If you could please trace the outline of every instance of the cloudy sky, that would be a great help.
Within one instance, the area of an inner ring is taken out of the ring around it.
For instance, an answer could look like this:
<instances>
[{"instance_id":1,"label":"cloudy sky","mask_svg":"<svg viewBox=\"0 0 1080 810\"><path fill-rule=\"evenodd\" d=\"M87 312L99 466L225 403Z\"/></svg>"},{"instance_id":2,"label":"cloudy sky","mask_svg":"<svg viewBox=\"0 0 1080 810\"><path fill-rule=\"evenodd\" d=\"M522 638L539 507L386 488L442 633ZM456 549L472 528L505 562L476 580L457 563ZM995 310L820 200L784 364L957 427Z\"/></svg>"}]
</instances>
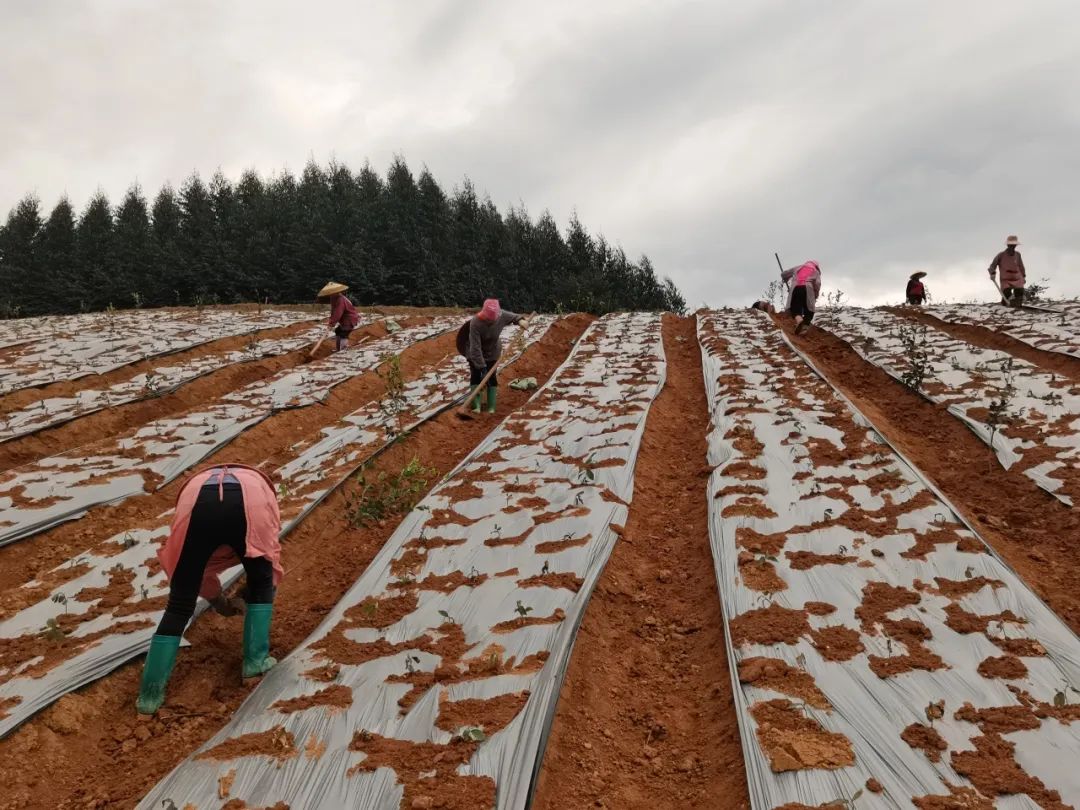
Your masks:
<instances>
[{"instance_id":1,"label":"cloudy sky","mask_svg":"<svg viewBox=\"0 0 1080 810\"><path fill-rule=\"evenodd\" d=\"M64 192L80 207L99 186L116 201L135 179L149 190L198 170L205 178L219 168L234 178L247 166L268 173L334 157L358 169L366 158L382 172L398 152L416 169L425 163L446 188L467 175L501 207L523 202L534 215L547 208L563 224L575 208L582 222L634 256L645 253L680 285L691 305L749 302L776 276L775 250L788 265L813 257L822 263L825 285L862 304L898 300L908 273L923 269L937 298L993 297L984 269L1009 233L1019 233L1031 281L1047 277L1054 292L1080 295L1080 2L980 2L827 0L679 2L675 0L414 0L282 3L127 0L4 2L0 11L0 76L4 112L0 135L0 208L4 213L29 190L49 209Z\"/></svg>"}]
</instances>

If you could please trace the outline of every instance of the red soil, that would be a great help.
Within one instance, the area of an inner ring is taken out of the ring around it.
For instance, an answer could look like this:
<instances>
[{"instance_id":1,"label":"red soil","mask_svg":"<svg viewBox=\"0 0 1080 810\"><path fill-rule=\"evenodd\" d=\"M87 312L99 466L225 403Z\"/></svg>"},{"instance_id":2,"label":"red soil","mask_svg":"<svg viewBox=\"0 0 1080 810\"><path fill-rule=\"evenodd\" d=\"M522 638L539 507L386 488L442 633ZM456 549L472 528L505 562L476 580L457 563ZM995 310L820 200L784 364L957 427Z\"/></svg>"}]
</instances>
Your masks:
<instances>
[{"instance_id":1,"label":"red soil","mask_svg":"<svg viewBox=\"0 0 1080 810\"><path fill-rule=\"evenodd\" d=\"M532 807L536 810L594 807L627 808L651 807L716 808L719 795L725 808L746 808L749 803L723 636L723 621L709 546L706 487L709 471L705 464L708 413L693 320L664 317L664 346L668 362L666 386L650 410L635 470L635 490L627 523L599 580L585 614L566 675Z\"/></svg>"}]
</instances>

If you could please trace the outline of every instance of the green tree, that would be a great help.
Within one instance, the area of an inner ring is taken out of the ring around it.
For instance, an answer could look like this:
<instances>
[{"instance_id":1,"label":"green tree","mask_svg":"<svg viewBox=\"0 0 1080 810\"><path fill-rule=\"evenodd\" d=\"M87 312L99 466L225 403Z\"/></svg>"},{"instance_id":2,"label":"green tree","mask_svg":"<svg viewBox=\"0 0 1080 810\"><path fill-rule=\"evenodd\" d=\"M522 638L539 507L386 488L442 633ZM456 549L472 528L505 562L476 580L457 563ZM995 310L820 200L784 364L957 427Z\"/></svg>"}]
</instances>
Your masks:
<instances>
[{"instance_id":1,"label":"green tree","mask_svg":"<svg viewBox=\"0 0 1080 810\"><path fill-rule=\"evenodd\" d=\"M101 310L111 304L121 304L120 291L116 283L112 265L113 251L113 218L110 204L103 191L98 190L90 199L79 220L76 229L77 270L78 278L72 286L79 296L79 309L87 311Z\"/></svg>"},{"instance_id":2,"label":"green tree","mask_svg":"<svg viewBox=\"0 0 1080 810\"><path fill-rule=\"evenodd\" d=\"M134 184L126 193L115 214L113 247L114 251L114 273L124 291L124 295L117 295L116 304L139 306L149 301L156 286L152 265L153 246L147 201L139 184Z\"/></svg>"},{"instance_id":3,"label":"green tree","mask_svg":"<svg viewBox=\"0 0 1080 810\"><path fill-rule=\"evenodd\" d=\"M77 260L76 243L76 225L75 210L65 195L55 206L39 232L35 248L41 292L50 291L49 295L63 304L50 308L48 298L43 295L27 302L27 310L39 313L54 311L71 312L72 301L67 288L76 276Z\"/></svg>"}]
</instances>

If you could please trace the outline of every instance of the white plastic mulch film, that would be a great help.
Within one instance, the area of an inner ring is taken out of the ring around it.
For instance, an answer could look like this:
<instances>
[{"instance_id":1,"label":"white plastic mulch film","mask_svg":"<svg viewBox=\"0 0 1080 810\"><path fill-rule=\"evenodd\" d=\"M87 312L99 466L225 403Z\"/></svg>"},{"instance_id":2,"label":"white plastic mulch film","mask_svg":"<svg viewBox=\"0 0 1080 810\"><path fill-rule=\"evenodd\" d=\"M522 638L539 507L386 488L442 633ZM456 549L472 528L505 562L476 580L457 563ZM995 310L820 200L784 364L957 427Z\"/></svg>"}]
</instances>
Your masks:
<instances>
[{"instance_id":1,"label":"white plastic mulch film","mask_svg":"<svg viewBox=\"0 0 1080 810\"><path fill-rule=\"evenodd\" d=\"M115 502L164 485L247 430L280 410L310 406L326 399L331 388L376 367L385 355L398 353L416 341L431 338L456 326L461 319L444 316L305 365L297 366L224 395L208 405L154 421L116 437L47 458L0 474L0 547L65 521L78 518L95 505Z\"/></svg>"},{"instance_id":2,"label":"white plastic mulch film","mask_svg":"<svg viewBox=\"0 0 1080 810\"><path fill-rule=\"evenodd\" d=\"M493 433L405 519L376 559L304 645L271 670L227 726L144 797L139 808L160 808L165 801L211 808L224 795L258 808L281 802L304 810L351 808L377 809L452 806L523 808L527 803L580 617L628 512L635 461L649 405L663 384L664 362L658 314L609 315L593 324L552 379Z\"/></svg>"},{"instance_id":3,"label":"white plastic mulch film","mask_svg":"<svg viewBox=\"0 0 1080 810\"><path fill-rule=\"evenodd\" d=\"M1065 354L1080 358L1080 312L1070 311L1064 307L1057 311L1046 309L1040 310L1018 309L995 304L942 304L923 308L927 313L944 321L978 326L997 331L1041 350Z\"/></svg>"},{"instance_id":4,"label":"white plastic mulch film","mask_svg":"<svg viewBox=\"0 0 1080 810\"><path fill-rule=\"evenodd\" d=\"M0 365L0 395L16 390L105 373L144 359L192 348L211 341L251 332L320 319L309 311L266 309L261 311L213 309L200 311L182 310L144 310L114 313L100 313L59 320L59 325L42 329L36 334L26 328L17 331L24 339L22 345L5 350Z\"/></svg>"},{"instance_id":5,"label":"white plastic mulch film","mask_svg":"<svg viewBox=\"0 0 1080 810\"><path fill-rule=\"evenodd\" d=\"M312 345L328 331L325 325L318 325L292 336L260 339L255 334L242 349L205 355L174 364L163 363L148 371L106 387L84 388L70 395L47 397L19 409L0 414L0 442L59 425L104 409L136 401L164 395L193 380L228 366L250 362L267 357L283 355ZM360 327L373 320L370 315L361 314Z\"/></svg>"},{"instance_id":6,"label":"white plastic mulch film","mask_svg":"<svg viewBox=\"0 0 1080 810\"><path fill-rule=\"evenodd\" d=\"M168 594L168 585L156 559L157 546L166 537L173 514L169 509L153 525L114 534L0 600L0 737L66 693L102 676L131 657L145 652ZM404 383L402 388L364 406L322 430L319 437L294 445L279 472L281 479L279 498L284 536L348 476L397 437L444 410L469 390L467 364L457 355L449 355L417 379ZM546 332L553 320L547 316L534 318L524 331L512 326L505 333L508 345L506 358L509 363ZM239 564L221 577L226 589L243 574Z\"/></svg>"},{"instance_id":7,"label":"white plastic mulch film","mask_svg":"<svg viewBox=\"0 0 1080 810\"><path fill-rule=\"evenodd\" d=\"M801 806L908 807L924 796L954 797L955 805L924 800L919 807L978 807L976 786L1000 807L1061 807L1047 800L1051 790L1068 802L1080 797L1080 707L1067 685L1080 686L1080 641L954 514L835 391L792 351L764 314L722 311L700 314L698 329L712 420L709 442L711 539L733 670L734 689L753 808L765 810L791 803ZM998 799L996 786L1025 795Z\"/></svg>"},{"instance_id":8,"label":"white plastic mulch film","mask_svg":"<svg viewBox=\"0 0 1080 810\"><path fill-rule=\"evenodd\" d=\"M980 439L992 447L1003 467L1021 472L1063 502L1071 506L1080 493L1080 387L1075 382L1003 352L979 348L940 331L884 311L846 308L831 311L822 326L848 343L858 354L933 402L947 405L948 411L971 428Z\"/></svg>"}]
</instances>

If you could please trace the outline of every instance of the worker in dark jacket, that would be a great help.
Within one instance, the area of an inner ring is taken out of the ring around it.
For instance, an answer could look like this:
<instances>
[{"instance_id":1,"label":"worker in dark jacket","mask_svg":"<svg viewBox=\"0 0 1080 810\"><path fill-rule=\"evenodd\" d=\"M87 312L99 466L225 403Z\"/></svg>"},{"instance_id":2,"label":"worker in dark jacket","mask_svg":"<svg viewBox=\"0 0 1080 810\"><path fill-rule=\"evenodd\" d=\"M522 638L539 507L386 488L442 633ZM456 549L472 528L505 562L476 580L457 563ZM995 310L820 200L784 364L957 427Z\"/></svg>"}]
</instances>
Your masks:
<instances>
[{"instance_id":1,"label":"worker in dark jacket","mask_svg":"<svg viewBox=\"0 0 1080 810\"><path fill-rule=\"evenodd\" d=\"M358 324L359 318L358 312L352 302L344 293L348 290L347 286L339 283L329 282L322 288L317 297L318 301L329 302L331 310L328 327L334 330L336 342L334 351L340 351L347 347L349 336Z\"/></svg>"},{"instance_id":2,"label":"worker in dark jacket","mask_svg":"<svg viewBox=\"0 0 1080 810\"><path fill-rule=\"evenodd\" d=\"M506 326L519 323L524 320L525 316L501 309L498 299L486 299L482 308L469 322L468 339L464 353L470 368L470 385L474 387L479 385L489 369L497 363L501 354L501 333ZM488 379L486 395L488 413L495 413L497 400L497 374L493 373ZM478 414L481 410L481 392L478 392L472 403L472 410Z\"/></svg>"},{"instance_id":3,"label":"worker in dark jacket","mask_svg":"<svg viewBox=\"0 0 1080 810\"><path fill-rule=\"evenodd\" d=\"M921 279L928 275L922 271L911 274L907 285L905 293L908 305L920 306L925 303L927 295L925 286Z\"/></svg>"},{"instance_id":4,"label":"worker in dark jacket","mask_svg":"<svg viewBox=\"0 0 1080 810\"><path fill-rule=\"evenodd\" d=\"M1005 304L1014 307L1022 307L1026 282L1026 272L1021 255L1016 249L1018 243L1018 236L1010 235L1007 239L1005 250L995 256L988 270L991 279L995 279L995 271L1000 270L1000 289Z\"/></svg>"}]
</instances>

